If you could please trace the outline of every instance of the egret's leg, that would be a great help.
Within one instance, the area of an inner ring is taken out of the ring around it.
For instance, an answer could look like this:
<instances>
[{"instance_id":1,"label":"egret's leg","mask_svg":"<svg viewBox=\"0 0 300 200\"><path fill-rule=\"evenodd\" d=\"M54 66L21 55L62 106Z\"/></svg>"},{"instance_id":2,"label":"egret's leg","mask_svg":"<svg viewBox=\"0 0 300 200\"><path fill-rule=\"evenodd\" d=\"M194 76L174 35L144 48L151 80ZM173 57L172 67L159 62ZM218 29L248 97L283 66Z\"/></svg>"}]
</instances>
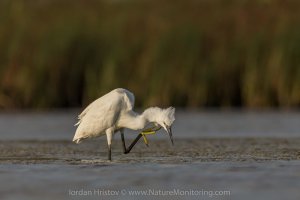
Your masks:
<instances>
[{"instance_id":1,"label":"egret's leg","mask_svg":"<svg viewBox=\"0 0 300 200\"><path fill-rule=\"evenodd\" d=\"M138 135L128 148L129 149L125 149L127 150L124 152L126 154L130 152L131 150L139 140L142 136L142 134L138 134Z\"/></svg>"},{"instance_id":2,"label":"egret's leg","mask_svg":"<svg viewBox=\"0 0 300 200\"><path fill-rule=\"evenodd\" d=\"M108 149L108 160L112 161L111 160L111 149L112 137L113 133L112 132L108 132L106 133L107 137Z\"/></svg>"},{"instance_id":3,"label":"egret's leg","mask_svg":"<svg viewBox=\"0 0 300 200\"><path fill-rule=\"evenodd\" d=\"M121 138L122 142L123 152L125 154L127 150L126 149L125 141L124 134L123 130L119 131L121 132Z\"/></svg>"},{"instance_id":4,"label":"egret's leg","mask_svg":"<svg viewBox=\"0 0 300 200\"><path fill-rule=\"evenodd\" d=\"M124 135L124 131L122 130L120 130L121 134L122 145L123 149L123 153L125 154L129 153L134 146L142 136L142 134L139 134L131 144L128 148L128 150L126 147Z\"/></svg>"},{"instance_id":5,"label":"egret's leg","mask_svg":"<svg viewBox=\"0 0 300 200\"><path fill-rule=\"evenodd\" d=\"M124 154L126 154L130 152L131 150L143 135L141 133L139 134L138 135L128 148L127 150L125 143L124 134L123 130L120 130L121 134L121 137L123 146L123 150ZM147 131L151 131L155 133L155 132L160 129L157 129L153 130L153 128L149 128L151 129L147 129ZM149 145L147 144L146 144L147 146Z\"/></svg>"},{"instance_id":6,"label":"egret's leg","mask_svg":"<svg viewBox=\"0 0 300 200\"><path fill-rule=\"evenodd\" d=\"M111 157L111 145L108 145L108 160L111 161L112 160Z\"/></svg>"}]
</instances>

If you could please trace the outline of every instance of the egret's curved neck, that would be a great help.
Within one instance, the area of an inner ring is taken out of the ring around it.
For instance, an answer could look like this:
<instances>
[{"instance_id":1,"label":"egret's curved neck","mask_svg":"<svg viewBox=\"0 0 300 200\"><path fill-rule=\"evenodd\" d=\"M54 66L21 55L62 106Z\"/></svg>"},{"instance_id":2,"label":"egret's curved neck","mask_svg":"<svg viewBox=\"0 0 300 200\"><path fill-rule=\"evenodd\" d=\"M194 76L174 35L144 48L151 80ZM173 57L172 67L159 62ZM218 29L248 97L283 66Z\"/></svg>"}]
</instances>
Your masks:
<instances>
[{"instance_id":1,"label":"egret's curved neck","mask_svg":"<svg viewBox=\"0 0 300 200\"><path fill-rule=\"evenodd\" d=\"M138 130L142 129L148 124L148 120L145 118L143 114L139 114L134 112L135 111L131 111L121 114L121 116L118 122L118 127L122 128L126 128L134 130Z\"/></svg>"},{"instance_id":2,"label":"egret's curved neck","mask_svg":"<svg viewBox=\"0 0 300 200\"><path fill-rule=\"evenodd\" d=\"M122 128L126 128L134 130L139 130L145 128L147 124L151 123L149 122L154 122L153 116L148 108L141 114L139 114L133 111L131 111L121 114L121 116L118 122L118 127Z\"/></svg>"}]
</instances>

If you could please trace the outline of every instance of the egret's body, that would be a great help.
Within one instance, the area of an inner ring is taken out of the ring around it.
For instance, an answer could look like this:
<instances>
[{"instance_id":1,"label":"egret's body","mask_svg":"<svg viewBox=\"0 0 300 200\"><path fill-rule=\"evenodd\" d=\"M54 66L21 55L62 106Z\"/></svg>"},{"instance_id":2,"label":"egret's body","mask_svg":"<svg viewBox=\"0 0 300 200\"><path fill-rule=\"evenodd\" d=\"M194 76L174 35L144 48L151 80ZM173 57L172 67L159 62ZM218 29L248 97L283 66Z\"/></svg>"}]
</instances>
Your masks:
<instances>
[{"instance_id":1,"label":"egret's body","mask_svg":"<svg viewBox=\"0 0 300 200\"><path fill-rule=\"evenodd\" d=\"M111 159L111 146L113 134L120 130L124 149L124 153L129 152L132 147L137 141L132 145L130 147L129 151L126 150L123 132L124 128L135 130L139 130L145 128L149 123L153 123L157 126L162 126L170 135L171 140L172 138L170 127L175 119L174 114L175 110L174 108L162 109L155 107L147 108L141 115L133 111L135 98L131 92L125 89L118 88L101 97L93 102L78 116L79 122L77 123L78 127L74 136L73 141L79 144L84 139L106 135L109 151L109 159Z\"/></svg>"}]
</instances>

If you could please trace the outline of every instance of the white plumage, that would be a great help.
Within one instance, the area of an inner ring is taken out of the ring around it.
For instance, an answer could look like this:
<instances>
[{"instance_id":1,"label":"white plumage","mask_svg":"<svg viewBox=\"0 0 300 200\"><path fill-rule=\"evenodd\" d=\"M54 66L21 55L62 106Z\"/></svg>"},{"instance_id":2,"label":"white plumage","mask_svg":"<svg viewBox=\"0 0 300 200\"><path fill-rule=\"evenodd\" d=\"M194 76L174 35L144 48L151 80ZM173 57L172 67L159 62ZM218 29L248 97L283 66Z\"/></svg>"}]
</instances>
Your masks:
<instances>
[{"instance_id":1,"label":"white plumage","mask_svg":"<svg viewBox=\"0 0 300 200\"><path fill-rule=\"evenodd\" d=\"M160 126L164 128L170 135L171 139L173 143L172 137L171 126L175 119L175 108L171 107L166 109L162 109L157 107L153 107L146 109L141 115L133 111L135 98L133 94L129 91L125 89L118 88L101 97L90 104L78 117L79 121L77 122L78 127L74 136L73 140L75 143L79 143L83 140L88 138L101 136L107 134L107 140L110 152L110 146L112 141L112 136L115 132L120 131L123 135L123 128L127 128L135 130L143 129L145 127L150 123L154 123L156 126ZM124 148L125 144L123 140Z\"/></svg>"},{"instance_id":2,"label":"white plumage","mask_svg":"<svg viewBox=\"0 0 300 200\"><path fill-rule=\"evenodd\" d=\"M110 128L117 128L117 122L121 114L124 115L124 113L129 111L133 109L134 105L134 95L127 90L123 89L116 89L96 100L89 105L78 117L79 121L76 125L79 125L76 131L75 135L73 139L74 142L79 143L82 139L104 135L106 130Z\"/></svg>"}]
</instances>

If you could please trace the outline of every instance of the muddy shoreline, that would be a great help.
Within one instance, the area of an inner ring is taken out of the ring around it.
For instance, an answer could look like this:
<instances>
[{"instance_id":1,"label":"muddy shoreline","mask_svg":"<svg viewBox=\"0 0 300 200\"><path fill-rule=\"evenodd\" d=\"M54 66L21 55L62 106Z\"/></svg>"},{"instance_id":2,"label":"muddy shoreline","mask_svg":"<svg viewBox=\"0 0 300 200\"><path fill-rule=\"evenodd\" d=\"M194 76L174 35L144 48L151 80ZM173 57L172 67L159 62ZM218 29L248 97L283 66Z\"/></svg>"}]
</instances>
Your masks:
<instances>
[{"instance_id":1,"label":"muddy shoreline","mask_svg":"<svg viewBox=\"0 0 300 200\"><path fill-rule=\"evenodd\" d=\"M175 140L175 145L173 148L167 140L150 140L150 147L146 147L141 140L134 148L130 154L122 154L121 143L118 139L113 142L113 162L127 163L142 163L146 162L163 163L191 163L217 161L257 161L280 160L300 160L300 138L202 138L196 139L181 139ZM80 164L92 162L101 162L106 163L106 156L107 156L105 140L93 140L85 141L78 145L66 140L50 140L44 141L36 140L25 140L19 141L15 140L5 141L0 141L0 147L1 151L0 164L19 164L49 164L53 163L57 164L61 163L66 164ZM131 142L128 139L127 143Z\"/></svg>"}]
</instances>

